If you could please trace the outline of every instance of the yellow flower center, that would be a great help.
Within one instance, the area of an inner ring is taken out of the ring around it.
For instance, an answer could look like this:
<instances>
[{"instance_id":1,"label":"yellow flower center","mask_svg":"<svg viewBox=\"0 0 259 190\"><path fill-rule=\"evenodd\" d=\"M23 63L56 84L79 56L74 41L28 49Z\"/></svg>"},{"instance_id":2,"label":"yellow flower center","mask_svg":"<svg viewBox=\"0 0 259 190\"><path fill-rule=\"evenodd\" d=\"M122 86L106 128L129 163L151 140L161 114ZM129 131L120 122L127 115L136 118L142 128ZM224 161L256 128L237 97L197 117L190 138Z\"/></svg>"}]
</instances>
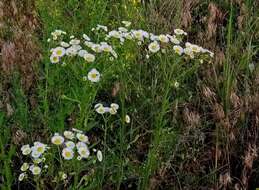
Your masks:
<instances>
[{"instance_id":1,"label":"yellow flower center","mask_svg":"<svg viewBox=\"0 0 259 190\"><path fill-rule=\"evenodd\" d=\"M93 79L97 78L97 74L96 73L92 73L91 76Z\"/></svg>"},{"instance_id":2,"label":"yellow flower center","mask_svg":"<svg viewBox=\"0 0 259 190\"><path fill-rule=\"evenodd\" d=\"M65 156L67 157L71 157L71 153L67 151L66 153L65 151Z\"/></svg>"}]
</instances>

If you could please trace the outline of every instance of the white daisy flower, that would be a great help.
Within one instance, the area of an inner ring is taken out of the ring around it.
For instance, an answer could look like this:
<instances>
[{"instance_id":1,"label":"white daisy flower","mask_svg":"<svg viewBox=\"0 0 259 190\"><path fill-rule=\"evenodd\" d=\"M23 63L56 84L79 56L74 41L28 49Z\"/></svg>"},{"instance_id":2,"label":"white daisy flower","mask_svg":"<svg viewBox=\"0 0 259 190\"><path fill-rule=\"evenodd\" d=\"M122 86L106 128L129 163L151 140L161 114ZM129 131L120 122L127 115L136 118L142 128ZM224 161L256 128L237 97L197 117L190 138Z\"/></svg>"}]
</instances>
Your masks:
<instances>
[{"instance_id":1,"label":"white daisy flower","mask_svg":"<svg viewBox=\"0 0 259 190\"><path fill-rule=\"evenodd\" d=\"M80 44L80 40L76 39L72 39L72 41L71 39L69 43L72 45L79 45Z\"/></svg>"},{"instance_id":2,"label":"white daisy flower","mask_svg":"<svg viewBox=\"0 0 259 190\"><path fill-rule=\"evenodd\" d=\"M67 48L66 51L66 55L70 56L74 56L77 55L77 51L78 53L77 49L76 49L71 46L72 47Z\"/></svg>"},{"instance_id":3,"label":"white daisy flower","mask_svg":"<svg viewBox=\"0 0 259 190\"><path fill-rule=\"evenodd\" d=\"M64 140L64 137L60 136L59 134L55 134L51 139L51 142L56 145L59 145L63 144Z\"/></svg>"},{"instance_id":4,"label":"white daisy flower","mask_svg":"<svg viewBox=\"0 0 259 190\"><path fill-rule=\"evenodd\" d=\"M60 44L62 47L67 48L71 45L70 44L66 42L62 41Z\"/></svg>"},{"instance_id":5,"label":"white daisy flower","mask_svg":"<svg viewBox=\"0 0 259 190\"><path fill-rule=\"evenodd\" d=\"M155 42L150 43L148 47L149 48L149 52L150 51L153 53L155 53L159 51L160 50L160 46L157 41L153 41Z\"/></svg>"},{"instance_id":6,"label":"white daisy flower","mask_svg":"<svg viewBox=\"0 0 259 190\"><path fill-rule=\"evenodd\" d=\"M62 151L62 155L65 160L70 160L74 157L74 153L72 149L68 148L64 148Z\"/></svg>"},{"instance_id":7,"label":"white daisy flower","mask_svg":"<svg viewBox=\"0 0 259 190\"><path fill-rule=\"evenodd\" d=\"M31 152L31 147L30 149L29 145L27 146L28 145L25 146L24 146L21 148L23 156L24 155L29 155Z\"/></svg>"},{"instance_id":8,"label":"white daisy flower","mask_svg":"<svg viewBox=\"0 0 259 190\"><path fill-rule=\"evenodd\" d=\"M31 156L35 159L39 158L42 154L39 152L35 150L36 151L32 151L31 154Z\"/></svg>"},{"instance_id":9,"label":"white daisy flower","mask_svg":"<svg viewBox=\"0 0 259 190\"><path fill-rule=\"evenodd\" d=\"M102 52L102 50L101 45L97 44L93 44L91 47L91 48L94 52L98 53Z\"/></svg>"},{"instance_id":10,"label":"white daisy flower","mask_svg":"<svg viewBox=\"0 0 259 190\"><path fill-rule=\"evenodd\" d=\"M126 115L125 117L125 121L126 123L130 123L131 120L129 115Z\"/></svg>"},{"instance_id":11,"label":"white daisy flower","mask_svg":"<svg viewBox=\"0 0 259 190\"><path fill-rule=\"evenodd\" d=\"M89 53L85 53L83 57L87 62L94 62L95 60L95 56L94 55Z\"/></svg>"},{"instance_id":12,"label":"white daisy flower","mask_svg":"<svg viewBox=\"0 0 259 190\"><path fill-rule=\"evenodd\" d=\"M173 50L179 55L183 55L181 54L185 51L184 50L181 46L177 45L175 45L174 47L173 45Z\"/></svg>"},{"instance_id":13,"label":"white daisy flower","mask_svg":"<svg viewBox=\"0 0 259 190\"><path fill-rule=\"evenodd\" d=\"M117 30L113 30L108 33L108 37L112 37L120 39L121 37L121 36L120 32L116 31Z\"/></svg>"},{"instance_id":14,"label":"white daisy flower","mask_svg":"<svg viewBox=\"0 0 259 190\"><path fill-rule=\"evenodd\" d=\"M23 163L20 169L22 170L20 171L24 171L23 172L28 170L29 168L29 164L25 162L26 163Z\"/></svg>"},{"instance_id":15,"label":"white daisy flower","mask_svg":"<svg viewBox=\"0 0 259 190\"><path fill-rule=\"evenodd\" d=\"M23 181L26 176L26 173L21 173L18 178L19 181Z\"/></svg>"},{"instance_id":16,"label":"white daisy flower","mask_svg":"<svg viewBox=\"0 0 259 190\"><path fill-rule=\"evenodd\" d=\"M78 54L80 57L84 57L86 53L87 55L88 52L86 50L82 49L83 50L79 50Z\"/></svg>"},{"instance_id":17,"label":"white daisy flower","mask_svg":"<svg viewBox=\"0 0 259 190\"><path fill-rule=\"evenodd\" d=\"M53 54L50 56L50 59L51 63L58 63L60 61L59 57Z\"/></svg>"},{"instance_id":18,"label":"white daisy flower","mask_svg":"<svg viewBox=\"0 0 259 190\"><path fill-rule=\"evenodd\" d=\"M75 147L75 143L72 141L69 141L65 142L66 147L72 149L76 148Z\"/></svg>"},{"instance_id":19,"label":"white daisy flower","mask_svg":"<svg viewBox=\"0 0 259 190\"><path fill-rule=\"evenodd\" d=\"M90 154L90 152L88 148L86 147L81 147L78 149L78 153L81 157L82 158L88 158Z\"/></svg>"},{"instance_id":20,"label":"white daisy flower","mask_svg":"<svg viewBox=\"0 0 259 190\"><path fill-rule=\"evenodd\" d=\"M166 35L162 34L160 35L158 36L160 37L158 37L160 41L160 42L164 43L168 43L169 41L169 39Z\"/></svg>"},{"instance_id":21,"label":"white daisy flower","mask_svg":"<svg viewBox=\"0 0 259 190\"><path fill-rule=\"evenodd\" d=\"M88 80L90 80L92 82L99 82L100 80L100 74L95 68L91 70L88 74Z\"/></svg>"},{"instance_id":22,"label":"white daisy flower","mask_svg":"<svg viewBox=\"0 0 259 190\"><path fill-rule=\"evenodd\" d=\"M77 149L81 148L79 147L83 147L87 148L87 145L83 142L78 142L76 145Z\"/></svg>"},{"instance_id":23,"label":"white daisy flower","mask_svg":"<svg viewBox=\"0 0 259 190\"><path fill-rule=\"evenodd\" d=\"M174 32L176 35L186 35L188 34L181 29L175 29Z\"/></svg>"},{"instance_id":24,"label":"white daisy flower","mask_svg":"<svg viewBox=\"0 0 259 190\"><path fill-rule=\"evenodd\" d=\"M56 57L61 57L65 55L66 51L65 48L61 47L56 47L53 51L53 55L58 56Z\"/></svg>"},{"instance_id":25,"label":"white daisy flower","mask_svg":"<svg viewBox=\"0 0 259 190\"><path fill-rule=\"evenodd\" d=\"M110 106L110 107L115 109L116 110L120 109L119 108L119 105L115 103L112 103Z\"/></svg>"},{"instance_id":26,"label":"white daisy flower","mask_svg":"<svg viewBox=\"0 0 259 190\"><path fill-rule=\"evenodd\" d=\"M105 112L104 106L102 105L96 108L96 112L100 114L104 114Z\"/></svg>"},{"instance_id":27,"label":"white daisy flower","mask_svg":"<svg viewBox=\"0 0 259 190\"><path fill-rule=\"evenodd\" d=\"M117 109L113 108L110 108L109 111L110 114L115 115L117 113Z\"/></svg>"},{"instance_id":28,"label":"white daisy flower","mask_svg":"<svg viewBox=\"0 0 259 190\"><path fill-rule=\"evenodd\" d=\"M71 131L64 131L64 133L63 133L66 138L72 140L75 136L73 132Z\"/></svg>"},{"instance_id":29,"label":"white daisy flower","mask_svg":"<svg viewBox=\"0 0 259 190\"><path fill-rule=\"evenodd\" d=\"M33 166L30 166L30 171L31 171L33 175L39 175L41 172L41 168L35 165L31 165Z\"/></svg>"},{"instance_id":30,"label":"white daisy flower","mask_svg":"<svg viewBox=\"0 0 259 190\"><path fill-rule=\"evenodd\" d=\"M188 47L184 49L184 53L189 56L191 56L189 57L193 59L194 58L194 54L191 48L189 47Z\"/></svg>"},{"instance_id":31,"label":"white daisy flower","mask_svg":"<svg viewBox=\"0 0 259 190\"><path fill-rule=\"evenodd\" d=\"M102 44L101 47L102 51L107 52L111 52L113 50L111 46L107 44Z\"/></svg>"},{"instance_id":32,"label":"white daisy flower","mask_svg":"<svg viewBox=\"0 0 259 190\"><path fill-rule=\"evenodd\" d=\"M83 134L79 133L77 134L76 135L77 139L82 142L87 143L89 143L89 140L87 136Z\"/></svg>"},{"instance_id":33,"label":"white daisy flower","mask_svg":"<svg viewBox=\"0 0 259 190\"><path fill-rule=\"evenodd\" d=\"M190 49L191 48L193 52L197 53L201 52L201 47L197 45L196 46L195 44L191 45Z\"/></svg>"},{"instance_id":34,"label":"white daisy flower","mask_svg":"<svg viewBox=\"0 0 259 190\"><path fill-rule=\"evenodd\" d=\"M101 161L103 160L103 156L101 151L99 149L97 152L97 157L98 161L102 162Z\"/></svg>"},{"instance_id":35,"label":"white daisy flower","mask_svg":"<svg viewBox=\"0 0 259 190\"><path fill-rule=\"evenodd\" d=\"M38 142L33 144L35 145L31 148L33 152L36 151L40 153L41 154L42 154L46 151L47 145L46 145L42 143Z\"/></svg>"}]
</instances>

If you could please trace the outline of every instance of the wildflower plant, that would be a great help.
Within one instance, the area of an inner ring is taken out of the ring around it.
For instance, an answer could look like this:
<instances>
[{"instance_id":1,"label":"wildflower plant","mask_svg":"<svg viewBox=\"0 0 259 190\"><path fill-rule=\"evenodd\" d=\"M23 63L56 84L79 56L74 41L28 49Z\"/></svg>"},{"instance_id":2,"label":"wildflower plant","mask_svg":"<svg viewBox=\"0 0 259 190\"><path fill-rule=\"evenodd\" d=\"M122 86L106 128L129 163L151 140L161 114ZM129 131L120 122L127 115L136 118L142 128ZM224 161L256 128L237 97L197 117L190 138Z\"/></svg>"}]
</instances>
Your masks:
<instances>
[{"instance_id":1,"label":"wildflower plant","mask_svg":"<svg viewBox=\"0 0 259 190\"><path fill-rule=\"evenodd\" d=\"M40 186L40 180L41 176L53 176L54 178L53 182L59 183L61 181L67 180L72 178L75 173L77 174L81 172L80 170L80 166L88 166L102 161L103 158L101 150L97 150L91 146L88 136L83 133L83 131L77 129L73 129L64 131L63 134L55 133L51 138L49 144L44 144L40 142L34 142L32 146L28 144L21 147L21 152L25 160L22 164L20 170L21 172L18 177L18 181L30 180L30 179L35 181L38 189ZM56 175L55 168L59 169L58 175Z\"/></svg>"}]
</instances>

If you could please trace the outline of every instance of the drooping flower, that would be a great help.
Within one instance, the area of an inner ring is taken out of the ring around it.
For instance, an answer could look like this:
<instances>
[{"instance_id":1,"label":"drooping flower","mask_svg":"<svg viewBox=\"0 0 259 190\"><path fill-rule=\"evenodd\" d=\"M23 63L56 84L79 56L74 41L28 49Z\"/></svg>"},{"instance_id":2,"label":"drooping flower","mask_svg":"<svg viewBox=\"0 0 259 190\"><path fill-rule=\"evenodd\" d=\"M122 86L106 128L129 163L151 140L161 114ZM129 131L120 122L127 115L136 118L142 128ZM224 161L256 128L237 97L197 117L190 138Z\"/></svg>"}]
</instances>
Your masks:
<instances>
[{"instance_id":1,"label":"drooping flower","mask_svg":"<svg viewBox=\"0 0 259 190\"><path fill-rule=\"evenodd\" d=\"M97 152L97 157L98 161L102 162L101 161L103 160L103 156L101 151L99 149Z\"/></svg>"},{"instance_id":2,"label":"drooping flower","mask_svg":"<svg viewBox=\"0 0 259 190\"><path fill-rule=\"evenodd\" d=\"M23 145L21 148L22 154L25 155L29 155L31 153L31 149L29 145L27 144L28 145Z\"/></svg>"},{"instance_id":3,"label":"drooping flower","mask_svg":"<svg viewBox=\"0 0 259 190\"><path fill-rule=\"evenodd\" d=\"M76 148L75 147L75 143L72 141L69 141L65 142L66 147L72 149Z\"/></svg>"},{"instance_id":4,"label":"drooping flower","mask_svg":"<svg viewBox=\"0 0 259 190\"><path fill-rule=\"evenodd\" d=\"M26 173L21 173L18 178L19 181L23 181L26 176Z\"/></svg>"}]
</instances>

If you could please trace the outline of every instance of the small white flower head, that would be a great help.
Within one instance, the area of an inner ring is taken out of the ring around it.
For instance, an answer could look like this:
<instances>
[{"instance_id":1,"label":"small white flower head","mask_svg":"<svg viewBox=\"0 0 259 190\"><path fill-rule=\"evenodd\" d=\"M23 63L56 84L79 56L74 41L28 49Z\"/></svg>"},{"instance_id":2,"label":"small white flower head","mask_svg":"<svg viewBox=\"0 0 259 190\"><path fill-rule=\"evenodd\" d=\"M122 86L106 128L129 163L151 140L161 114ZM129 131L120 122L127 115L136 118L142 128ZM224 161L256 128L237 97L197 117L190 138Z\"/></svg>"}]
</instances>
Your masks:
<instances>
[{"instance_id":1,"label":"small white flower head","mask_svg":"<svg viewBox=\"0 0 259 190\"><path fill-rule=\"evenodd\" d=\"M56 134L51 138L51 142L56 145L60 145L63 144L64 140L64 137L60 136L62 135Z\"/></svg>"},{"instance_id":2,"label":"small white flower head","mask_svg":"<svg viewBox=\"0 0 259 190\"><path fill-rule=\"evenodd\" d=\"M52 54L50 57L50 59L51 63L55 63L54 64L59 62L60 60L61 59L57 56Z\"/></svg>"},{"instance_id":3,"label":"small white flower head","mask_svg":"<svg viewBox=\"0 0 259 190\"><path fill-rule=\"evenodd\" d=\"M23 181L24 179L25 177L26 179L26 173L21 173L18 178L19 181Z\"/></svg>"},{"instance_id":4,"label":"small white flower head","mask_svg":"<svg viewBox=\"0 0 259 190\"><path fill-rule=\"evenodd\" d=\"M131 24L131 22L127 21L122 21L122 23L123 23L125 27L129 27Z\"/></svg>"},{"instance_id":5,"label":"small white flower head","mask_svg":"<svg viewBox=\"0 0 259 190\"><path fill-rule=\"evenodd\" d=\"M27 144L28 145L23 145L21 148L22 154L25 155L29 155L31 153L31 149L29 145Z\"/></svg>"},{"instance_id":6,"label":"small white flower head","mask_svg":"<svg viewBox=\"0 0 259 190\"><path fill-rule=\"evenodd\" d=\"M108 37L112 37L120 39L121 37L121 33L119 31L113 30L112 32L111 30L108 34Z\"/></svg>"},{"instance_id":7,"label":"small white flower head","mask_svg":"<svg viewBox=\"0 0 259 190\"><path fill-rule=\"evenodd\" d=\"M131 120L129 115L126 115L125 117L125 121L126 123L130 123Z\"/></svg>"},{"instance_id":8,"label":"small white flower head","mask_svg":"<svg viewBox=\"0 0 259 190\"><path fill-rule=\"evenodd\" d=\"M35 165L31 165L30 168L29 168L33 175L39 175L41 172L41 168Z\"/></svg>"},{"instance_id":9,"label":"small white flower head","mask_svg":"<svg viewBox=\"0 0 259 190\"><path fill-rule=\"evenodd\" d=\"M175 81L174 86L176 88L178 88L180 84L178 83L180 82Z\"/></svg>"},{"instance_id":10,"label":"small white flower head","mask_svg":"<svg viewBox=\"0 0 259 190\"><path fill-rule=\"evenodd\" d=\"M65 55L66 51L63 47L56 47L53 51L53 55L58 56L56 57L61 57Z\"/></svg>"},{"instance_id":11,"label":"small white flower head","mask_svg":"<svg viewBox=\"0 0 259 190\"><path fill-rule=\"evenodd\" d=\"M109 112L111 115L115 115L117 113L117 109L111 107L109 110Z\"/></svg>"},{"instance_id":12,"label":"small white flower head","mask_svg":"<svg viewBox=\"0 0 259 190\"><path fill-rule=\"evenodd\" d=\"M99 82L100 80L100 74L95 68L91 70L88 74L88 80L90 80L92 82Z\"/></svg>"},{"instance_id":13,"label":"small white flower head","mask_svg":"<svg viewBox=\"0 0 259 190\"><path fill-rule=\"evenodd\" d=\"M72 47L67 48L66 51L66 55L70 56L74 56L77 55L77 49L75 49L75 48L71 46Z\"/></svg>"},{"instance_id":14,"label":"small white flower head","mask_svg":"<svg viewBox=\"0 0 259 190\"><path fill-rule=\"evenodd\" d=\"M35 159L39 158L42 154L36 150L35 150L31 152L31 156Z\"/></svg>"},{"instance_id":15,"label":"small white flower head","mask_svg":"<svg viewBox=\"0 0 259 190\"><path fill-rule=\"evenodd\" d=\"M98 161L102 162L101 161L103 160L103 156L101 151L99 149L97 152L97 157Z\"/></svg>"},{"instance_id":16,"label":"small white flower head","mask_svg":"<svg viewBox=\"0 0 259 190\"><path fill-rule=\"evenodd\" d=\"M85 53L83 57L87 62L94 62L95 60L95 56L94 55L89 53Z\"/></svg>"},{"instance_id":17,"label":"small white flower head","mask_svg":"<svg viewBox=\"0 0 259 190\"><path fill-rule=\"evenodd\" d=\"M74 157L74 153L72 149L68 148L64 148L62 151L62 155L65 160L70 160Z\"/></svg>"},{"instance_id":18,"label":"small white flower head","mask_svg":"<svg viewBox=\"0 0 259 190\"><path fill-rule=\"evenodd\" d=\"M33 152L35 151L41 154L42 154L46 151L47 145L44 144L39 142L35 142L33 147L31 148Z\"/></svg>"},{"instance_id":19,"label":"small white flower head","mask_svg":"<svg viewBox=\"0 0 259 190\"><path fill-rule=\"evenodd\" d=\"M176 35L186 35L188 34L181 29L175 29L174 32Z\"/></svg>"},{"instance_id":20,"label":"small white flower head","mask_svg":"<svg viewBox=\"0 0 259 190\"><path fill-rule=\"evenodd\" d=\"M134 36L137 40L142 41L144 40L144 31L142 30L134 30L132 31Z\"/></svg>"},{"instance_id":21,"label":"small white flower head","mask_svg":"<svg viewBox=\"0 0 259 190\"><path fill-rule=\"evenodd\" d=\"M86 147L80 147L78 150L78 154L79 154L81 158L88 158L90 154L90 152L88 148Z\"/></svg>"},{"instance_id":22,"label":"small white flower head","mask_svg":"<svg viewBox=\"0 0 259 190\"><path fill-rule=\"evenodd\" d=\"M77 133L76 136L78 140L85 143L89 143L89 140L87 136L81 133Z\"/></svg>"},{"instance_id":23,"label":"small white flower head","mask_svg":"<svg viewBox=\"0 0 259 190\"><path fill-rule=\"evenodd\" d=\"M184 53L189 56L189 57L193 59L194 58L194 54L191 48L190 47L186 47L184 50Z\"/></svg>"},{"instance_id":24,"label":"small white flower head","mask_svg":"<svg viewBox=\"0 0 259 190\"><path fill-rule=\"evenodd\" d=\"M66 42L62 41L60 44L62 47L67 48L71 45L70 44Z\"/></svg>"},{"instance_id":25,"label":"small white flower head","mask_svg":"<svg viewBox=\"0 0 259 190\"><path fill-rule=\"evenodd\" d=\"M185 51L184 50L181 46L177 45L175 45L174 47L173 45L173 50L179 55L183 55L181 54Z\"/></svg>"},{"instance_id":26,"label":"small white flower head","mask_svg":"<svg viewBox=\"0 0 259 190\"><path fill-rule=\"evenodd\" d=\"M160 35L158 36L160 37L158 37L160 41L160 42L164 43L168 43L169 41L169 39L166 35L162 34Z\"/></svg>"},{"instance_id":27,"label":"small white flower head","mask_svg":"<svg viewBox=\"0 0 259 190\"><path fill-rule=\"evenodd\" d=\"M66 147L72 149L76 148L75 147L75 143L72 141L69 141L65 142Z\"/></svg>"},{"instance_id":28,"label":"small white flower head","mask_svg":"<svg viewBox=\"0 0 259 190\"><path fill-rule=\"evenodd\" d=\"M190 47L194 53L198 53L201 52L201 47L197 45L193 44L194 45L190 45L192 46Z\"/></svg>"},{"instance_id":29,"label":"small white flower head","mask_svg":"<svg viewBox=\"0 0 259 190\"><path fill-rule=\"evenodd\" d=\"M102 50L101 45L97 44L93 44L91 47L91 49L95 52L99 53L103 51Z\"/></svg>"},{"instance_id":30,"label":"small white flower head","mask_svg":"<svg viewBox=\"0 0 259 190\"><path fill-rule=\"evenodd\" d=\"M87 41L91 41L90 37L88 35L84 34L83 33L83 38Z\"/></svg>"},{"instance_id":31,"label":"small white flower head","mask_svg":"<svg viewBox=\"0 0 259 190\"><path fill-rule=\"evenodd\" d=\"M160 46L157 41L153 41L155 42L150 43L148 47L149 51L152 51L150 52L155 53L159 51L160 50Z\"/></svg>"},{"instance_id":32,"label":"small white flower head","mask_svg":"<svg viewBox=\"0 0 259 190\"><path fill-rule=\"evenodd\" d=\"M25 162L26 163L23 163L20 169L22 169L20 170L24 172L27 171L29 168L29 164Z\"/></svg>"},{"instance_id":33,"label":"small white flower head","mask_svg":"<svg viewBox=\"0 0 259 190\"><path fill-rule=\"evenodd\" d=\"M87 145L83 142L78 142L76 145L77 149L81 148L79 147L83 147L87 148Z\"/></svg>"},{"instance_id":34,"label":"small white flower head","mask_svg":"<svg viewBox=\"0 0 259 190\"><path fill-rule=\"evenodd\" d=\"M52 40L49 38L48 37L47 42L50 42Z\"/></svg>"},{"instance_id":35,"label":"small white flower head","mask_svg":"<svg viewBox=\"0 0 259 190\"><path fill-rule=\"evenodd\" d=\"M119 108L119 105L115 103L111 103L110 107L116 110L120 109Z\"/></svg>"},{"instance_id":36,"label":"small white flower head","mask_svg":"<svg viewBox=\"0 0 259 190\"><path fill-rule=\"evenodd\" d=\"M169 37L171 42L174 44L179 45L180 43L180 41L176 38L175 34L174 36L171 36Z\"/></svg>"},{"instance_id":37,"label":"small white flower head","mask_svg":"<svg viewBox=\"0 0 259 190\"><path fill-rule=\"evenodd\" d=\"M80 160L83 158L81 156L77 156L77 160L81 161Z\"/></svg>"},{"instance_id":38,"label":"small white flower head","mask_svg":"<svg viewBox=\"0 0 259 190\"><path fill-rule=\"evenodd\" d=\"M111 46L107 44L102 44L101 47L102 51L107 52L111 52L113 50Z\"/></svg>"},{"instance_id":39,"label":"small white flower head","mask_svg":"<svg viewBox=\"0 0 259 190\"><path fill-rule=\"evenodd\" d=\"M86 50L82 49L83 50L79 50L78 54L80 57L84 57L88 52Z\"/></svg>"},{"instance_id":40,"label":"small white flower head","mask_svg":"<svg viewBox=\"0 0 259 190\"><path fill-rule=\"evenodd\" d=\"M44 168L47 169L48 167L48 165L44 165Z\"/></svg>"},{"instance_id":41,"label":"small white flower head","mask_svg":"<svg viewBox=\"0 0 259 190\"><path fill-rule=\"evenodd\" d=\"M79 45L80 44L80 40L76 39L72 39L69 43L72 45Z\"/></svg>"},{"instance_id":42,"label":"small white flower head","mask_svg":"<svg viewBox=\"0 0 259 190\"><path fill-rule=\"evenodd\" d=\"M150 58L149 54L146 54L146 59L149 59Z\"/></svg>"},{"instance_id":43,"label":"small white flower head","mask_svg":"<svg viewBox=\"0 0 259 190\"><path fill-rule=\"evenodd\" d=\"M63 180L67 179L67 175L68 174L64 173L62 175L62 180Z\"/></svg>"},{"instance_id":44,"label":"small white flower head","mask_svg":"<svg viewBox=\"0 0 259 190\"><path fill-rule=\"evenodd\" d=\"M75 134L71 131L64 131L64 133L63 133L65 137L66 138L72 140L75 136Z\"/></svg>"},{"instance_id":45,"label":"small white flower head","mask_svg":"<svg viewBox=\"0 0 259 190\"><path fill-rule=\"evenodd\" d=\"M105 112L104 106L102 105L97 106L99 107L95 106L95 108L96 112L100 114L104 114Z\"/></svg>"}]
</instances>

